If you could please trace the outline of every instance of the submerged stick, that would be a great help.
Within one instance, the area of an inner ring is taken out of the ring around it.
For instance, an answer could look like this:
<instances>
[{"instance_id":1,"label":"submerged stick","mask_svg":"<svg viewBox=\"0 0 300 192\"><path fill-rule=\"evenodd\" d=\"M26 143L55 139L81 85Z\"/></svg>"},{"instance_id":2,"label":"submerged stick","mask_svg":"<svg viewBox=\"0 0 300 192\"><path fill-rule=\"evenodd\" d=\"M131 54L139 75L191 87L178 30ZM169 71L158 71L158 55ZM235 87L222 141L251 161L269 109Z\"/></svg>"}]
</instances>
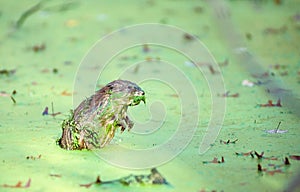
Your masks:
<instances>
[{"instance_id":1,"label":"submerged stick","mask_svg":"<svg viewBox=\"0 0 300 192\"><path fill-rule=\"evenodd\" d=\"M17 29L21 27L29 16L40 10L42 7L42 2L43 1L39 2L24 12L22 14L18 20L17 19L16 24L15 26Z\"/></svg>"},{"instance_id":2,"label":"submerged stick","mask_svg":"<svg viewBox=\"0 0 300 192\"><path fill-rule=\"evenodd\" d=\"M54 114L54 106L52 101L51 103L51 108L52 114ZM53 117L54 117L55 116L53 116Z\"/></svg>"},{"instance_id":3,"label":"submerged stick","mask_svg":"<svg viewBox=\"0 0 300 192\"><path fill-rule=\"evenodd\" d=\"M16 104L16 101L13 96L10 96L10 97L14 104Z\"/></svg>"},{"instance_id":4,"label":"submerged stick","mask_svg":"<svg viewBox=\"0 0 300 192\"><path fill-rule=\"evenodd\" d=\"M279 129L281 122L281 120L278 124L277 129L276 127L275 133L277 133Z\"/></svg>"},{"instance_id":5,"label":"submerged stick","mask_svg":"<svg viewBox=\"0 0 300 192\"><path fill-rule=\"evenodd\" d=\"M44 10L57 11L64 11L70 9L71 9L71 7L75 5L75 2L65 2L55 6L50 7L46 7L46 8L42 6L44 2L45 1L41 1L36 4L28 9L29 10L24 11L16 22L15 28L18 29L20 28L29 17L38 11L42 9L42 7Z\"/></svg>"}]
</instances>

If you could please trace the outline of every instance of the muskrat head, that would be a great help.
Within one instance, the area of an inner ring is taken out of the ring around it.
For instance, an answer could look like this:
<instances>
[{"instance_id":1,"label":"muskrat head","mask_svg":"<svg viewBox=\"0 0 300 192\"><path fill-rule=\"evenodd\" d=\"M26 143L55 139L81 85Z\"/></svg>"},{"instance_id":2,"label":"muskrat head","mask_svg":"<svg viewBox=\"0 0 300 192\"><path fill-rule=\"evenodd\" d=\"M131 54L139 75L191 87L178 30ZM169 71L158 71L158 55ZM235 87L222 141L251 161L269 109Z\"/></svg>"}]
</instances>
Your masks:
<instances>
[{"instance_id":1,"label":"muskrat head","mask_svg":"<svg viewBox=\"0 0 300 192\"><path fill-rule=\"evenodd\" d=\"M138 105L142 100L145 104L146 103L145 96L145 92L136 84L132 82L125 80L116 80L106 85L108 86L105 86L109 88L109 92L113 101L119 104L130 106Z\"/></svg>"}]
</instances>

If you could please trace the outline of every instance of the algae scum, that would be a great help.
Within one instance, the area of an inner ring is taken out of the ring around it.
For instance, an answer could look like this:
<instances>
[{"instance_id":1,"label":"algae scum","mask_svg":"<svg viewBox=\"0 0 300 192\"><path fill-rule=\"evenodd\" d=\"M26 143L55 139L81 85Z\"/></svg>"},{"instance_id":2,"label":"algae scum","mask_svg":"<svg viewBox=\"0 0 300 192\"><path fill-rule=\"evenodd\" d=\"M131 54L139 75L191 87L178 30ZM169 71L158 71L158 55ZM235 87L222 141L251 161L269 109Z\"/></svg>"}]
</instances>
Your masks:
<instances>
[{"instance_id":1,"label":"algae scum","mask_svg":"<svg viewBox=\"0 0 300 192\"><path fill-rule=\"evenodd\" d=\"M299 129L300 119L300 63L299 48L300 36L299 1L276 0L180 1L158 1L154 0L122 2L118 1L0 1L0 117L1 164L0 191L13 190L21 188L37 191L196 191L287 191L298 190L300 163ZM155 31L138 31L131 33L129 25L156 23L160 24ZM102 38L108 42L105 46L93 46ZM153 39L143 39L143 34L153 34ZM141 169L141 159L150 165ZM164 33L160 31L163 27L174 29ZM92 51L100 51L93 57L88 57ZM201 146L209 147L204 153L200 150ZM155 41L157 33L161 36L160 42ZM89 65L82 68L84 61ZM106 159L112 153L111 161ZM201 43L205 48L199 49Z\"/></svg>"}]
</instances>

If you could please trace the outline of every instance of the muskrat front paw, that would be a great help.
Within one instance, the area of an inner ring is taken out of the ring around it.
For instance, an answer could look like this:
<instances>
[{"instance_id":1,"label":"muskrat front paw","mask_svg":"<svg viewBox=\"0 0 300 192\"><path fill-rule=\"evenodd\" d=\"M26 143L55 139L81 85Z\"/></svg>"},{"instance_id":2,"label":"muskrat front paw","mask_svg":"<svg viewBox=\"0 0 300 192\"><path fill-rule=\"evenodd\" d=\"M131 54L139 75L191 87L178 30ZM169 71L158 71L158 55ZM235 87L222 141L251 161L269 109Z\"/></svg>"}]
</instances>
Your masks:
<instances>
[{"instance_id":1,"label":"muskrat front paw","mask_svg":"<svg viewBox=\"0 0 300 192\"><path fill-rule=\"evenodd\" d=\"M134 122L130 120L128 116L126 116L125 120L128 126L128 131L134 126Z\"/></svg>"}]
</instances>

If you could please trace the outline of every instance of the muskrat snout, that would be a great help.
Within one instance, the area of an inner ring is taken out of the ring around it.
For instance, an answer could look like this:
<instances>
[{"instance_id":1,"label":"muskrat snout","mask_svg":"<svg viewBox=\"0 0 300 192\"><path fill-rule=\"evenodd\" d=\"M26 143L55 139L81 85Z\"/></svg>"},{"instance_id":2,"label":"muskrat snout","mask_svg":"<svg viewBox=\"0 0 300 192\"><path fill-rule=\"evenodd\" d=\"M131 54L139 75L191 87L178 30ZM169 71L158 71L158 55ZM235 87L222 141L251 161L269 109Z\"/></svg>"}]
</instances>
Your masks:
<instances>
[{"instance_id":1,"label":"muskrat snout","mask_svg":"<svg viewBox=\"0 0 300 192\"><path fill-rule=\"evenodd\" d=\"M145 102L143 103L146 104L146 100L145 93L144 91L140 89L140 90L135 92L132 102L130 105L131 106L138 105L141 101Z\"/></svg>"}]
</instances>

